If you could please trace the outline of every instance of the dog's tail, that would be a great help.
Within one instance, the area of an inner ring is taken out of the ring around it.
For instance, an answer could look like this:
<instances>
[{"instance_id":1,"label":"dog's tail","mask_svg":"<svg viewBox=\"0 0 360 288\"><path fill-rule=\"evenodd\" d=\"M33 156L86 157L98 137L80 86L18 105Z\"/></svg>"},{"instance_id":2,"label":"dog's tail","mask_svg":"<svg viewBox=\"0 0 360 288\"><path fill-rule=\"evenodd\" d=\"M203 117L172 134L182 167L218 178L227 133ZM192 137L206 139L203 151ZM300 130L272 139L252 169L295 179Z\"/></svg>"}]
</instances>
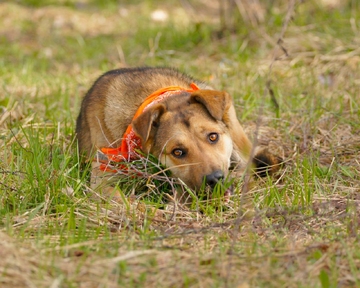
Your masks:
<instances>
[{"instance_id":1,"label":"dog's tail","mask_svg":"<svg viewBox=\"0 0 360 288\"><path fill-rule=\"evenodd\" d=\"M282 158L271 153L268 149L264 148L263 148L256 152L256 153L253 159L254 169L255 174L259 177L265 177L268 175L272 175L278 171L281 168L283 160Z\"/></svg>"}]
</instances>

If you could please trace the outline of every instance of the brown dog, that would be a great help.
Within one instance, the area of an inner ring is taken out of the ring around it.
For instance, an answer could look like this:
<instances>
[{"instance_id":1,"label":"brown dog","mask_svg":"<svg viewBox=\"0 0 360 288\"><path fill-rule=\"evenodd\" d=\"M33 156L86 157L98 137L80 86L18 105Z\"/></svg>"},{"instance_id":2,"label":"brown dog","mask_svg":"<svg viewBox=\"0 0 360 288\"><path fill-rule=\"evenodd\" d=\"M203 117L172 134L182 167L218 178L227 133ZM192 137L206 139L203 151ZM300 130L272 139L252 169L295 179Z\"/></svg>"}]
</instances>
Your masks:
<instances>
[{"instance_id":1,"label":"brown dog","mask_svg":"<svg viewBox=\"0 0 360 288\"><path fill-rule=\"evenodd\" d=\"M119 69L107 72L96 81L83 100L80 113L77 120L76 132L80 151L84 152L91 159L97 150L102 148L114 154L119 154L124 161L131 160L134 152L131 147L137 140L136 148L140 148L144 153L153 155L159 159L162 164L169 168L174 178L179 178L192 189L198 190L204 182L212 187L227 176L231 162L246 164L250 157L252 145L239 122L230 95L225 92L212 90L209 86L177 71L169 68L140 68ZM93 161L93 189L100 184L97 179L102 173L99 169L99 163ZM271 157L259 154L255 166L264 167L271 163ZM135 137L130 139L125 140L130 134ZM120 150L121 145L126 151Z\"/></svg>"}]
</instances>

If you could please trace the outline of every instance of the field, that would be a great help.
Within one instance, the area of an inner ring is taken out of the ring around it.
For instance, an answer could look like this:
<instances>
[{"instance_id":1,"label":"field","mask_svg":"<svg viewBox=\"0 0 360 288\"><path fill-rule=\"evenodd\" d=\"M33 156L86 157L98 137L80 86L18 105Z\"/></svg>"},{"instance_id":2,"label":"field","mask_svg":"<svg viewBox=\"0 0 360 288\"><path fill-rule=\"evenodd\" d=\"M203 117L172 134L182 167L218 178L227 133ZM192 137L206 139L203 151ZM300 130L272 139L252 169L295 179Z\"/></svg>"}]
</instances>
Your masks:
<instances>
[{"instance_id":1,"label":"field","mask_svg":"<svg viewBox=\"0 0 360 288\"><path fill-rule=\"evenodd\" d=\"M360 3L354 0L262 1L213 1L197 0L171 1L29 0L0 2L0 287L338 287L360 287ZM203 202L196 199L191 207L172 202L172 187L152 177L145 179L131 179L119 186L123 196L122 204L107 200L88 191L88 167L80 166L74 134L75 123L82 98L97 77L110 69L144 65L174 67L233 95L240 121L257 144L266 146L283 160L283 165L276 176L250 180L238 174L235 194L228 203Z\"/></svg>"}]
</instances>

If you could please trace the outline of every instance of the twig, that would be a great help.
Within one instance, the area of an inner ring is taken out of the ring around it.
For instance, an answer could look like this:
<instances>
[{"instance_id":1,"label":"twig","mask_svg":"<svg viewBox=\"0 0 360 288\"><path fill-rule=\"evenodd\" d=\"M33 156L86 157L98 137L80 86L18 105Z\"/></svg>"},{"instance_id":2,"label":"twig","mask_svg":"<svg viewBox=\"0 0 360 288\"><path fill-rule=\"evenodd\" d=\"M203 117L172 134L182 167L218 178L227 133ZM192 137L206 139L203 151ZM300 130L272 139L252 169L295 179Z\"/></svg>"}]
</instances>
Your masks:
<instances>
[{"instance_id":1,"label":"twig","mask_svg":"<svg viewBox=\"0 0 360 288\"><path fill-rule=\"evenodd\" d=\"M13 192L17 192L18 190L15 188L11 187L8 185L2 182L0 182L0 185Z\"/></svg>"},{"instance_id":2,"label":"twig","mask_svg":"<svg viewBox=\"0 0 360 288\"><path fill-rule=\"evenodd\" d=\"M293 15L295 10L295 6L296 0L290 0L286 16L282 26L282 29L276 43L281 50L283 51L287 58L289 54L287 50L283 45L283 41L285 33L286 32L290 22L293 18ZM275 56L276 54L275 52L273 55L272 61L269 66L268 81L270 81L270 76L272 72L272 70L273 64L279 59Z\"/></svg>"},{"instance_id":3,"label":"twig","mask_svg":"<svg viewBox=\"0 0 360 288\"><path fill-rule=\"evenodd\" d=\"M244 182L241 194L240 203L240 207L236 218L234 223L233 234L233 239L235 243L237 236L241 223L243 219L243 212L242 210L245 197L249 190L251 175L251 165L255 155L255 150L257 145L258 139L259 128L260 128L261 117L259 116L256 123L256 127L254 135L253 145L250 156L247 166L244 178ZM285 33L293 16L295 5L296 0L290 0L286 16L278 39L276 43L284 53L287 57L289 55L288 52L282 44ZM267 93L269 93L272 101L278 111L279 105L274 93L271 87L271 82L270 78L272 71L272 67L277 59L274 52L273 59L269 66L269 69L266 83L266 87L263 97L265 98ZM262 115L263 106L261 106L259 111L259 115Z\"/></svg>"}]
</instances>

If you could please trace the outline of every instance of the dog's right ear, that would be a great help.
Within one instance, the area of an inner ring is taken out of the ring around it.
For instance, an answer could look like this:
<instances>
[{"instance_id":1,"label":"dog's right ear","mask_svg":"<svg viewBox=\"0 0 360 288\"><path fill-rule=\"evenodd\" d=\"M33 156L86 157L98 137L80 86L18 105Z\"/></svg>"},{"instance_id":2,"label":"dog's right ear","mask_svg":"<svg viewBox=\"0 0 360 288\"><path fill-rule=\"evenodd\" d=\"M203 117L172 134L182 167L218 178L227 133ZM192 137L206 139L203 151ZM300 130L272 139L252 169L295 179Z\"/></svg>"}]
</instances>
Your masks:
<instances>
[{"instance_id":1,"label":"dog's right ear","mask_svg":"<svg viewBox=\"0 0 360 288\"><path fill-rule=\"evenodd\" d=\"M162 114L165 112L166 108L163 104L156 104L148 109L140 115L135 119L134 119L132 123L132 127L135 133L140 137L142 144L144 144L152 137L151 133L158 125L159 120Z\"/></svg>"}]
</instances>

